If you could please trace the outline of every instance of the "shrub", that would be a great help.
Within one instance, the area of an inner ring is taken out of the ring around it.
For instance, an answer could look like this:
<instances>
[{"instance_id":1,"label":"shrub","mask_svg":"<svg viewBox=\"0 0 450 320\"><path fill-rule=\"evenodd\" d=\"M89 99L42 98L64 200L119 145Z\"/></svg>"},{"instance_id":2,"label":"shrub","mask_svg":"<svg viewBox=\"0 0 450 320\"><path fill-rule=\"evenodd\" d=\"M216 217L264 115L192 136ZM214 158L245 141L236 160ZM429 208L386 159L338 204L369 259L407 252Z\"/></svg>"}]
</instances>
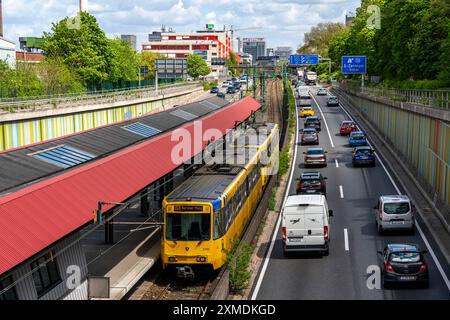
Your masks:
<instances>
[{"instance_id":1,"label":"shrub","mask_svg":"<svg viewBox=\"0 0 450 320\"><path fill-rule=\"evenodd\" d=\"M233 248L228 257L227 263L230 271L229 276L229 283L231 292L238 293L247 288L251 277L251 273L249 269L251 257L254 248L249 244L245 242L238 242L233 244Z\"/></svg>"}]
</instances>

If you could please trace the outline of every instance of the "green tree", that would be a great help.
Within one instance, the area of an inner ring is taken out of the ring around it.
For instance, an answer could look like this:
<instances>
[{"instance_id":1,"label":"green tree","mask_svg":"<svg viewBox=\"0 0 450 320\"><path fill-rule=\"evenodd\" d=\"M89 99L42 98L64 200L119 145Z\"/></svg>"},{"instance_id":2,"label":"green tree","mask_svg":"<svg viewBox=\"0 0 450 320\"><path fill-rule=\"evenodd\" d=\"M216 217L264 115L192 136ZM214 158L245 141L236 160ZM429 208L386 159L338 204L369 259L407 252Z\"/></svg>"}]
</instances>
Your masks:
<instances>
[{"instance_id":1,"label":"green tree","mask_svg":"<svg viewBox=\"0 0 450 320\"><path fill-rule=\"evenodd\" d=\"M230 52L230 57L226 62L227 66L235 66L239 64L239 62L236 56L233 52ZM229 70L232 72L233 76L239 76L240 74L240 70L235 68L233 68Z\"/></svg>"},{"instance_id":2,"label":"green tree","mask_svg":"<svg viewBox=\"0 0 450 320\"><path fill-rule=\"evenodd\" d=\"M312 27L311 30L304 35L304 45L300 47L297 51L299 53L304 53L319 54L324 57L328 57L328 50L329 44L331 40L337 33L345 29L345 26L341 23L337 23L330 22L326 23L320 23L316 26Z\"/></svg>"},{"instance_id":3,"label":"green tree","mask_svg":"<svg viewBox=\"0 0 450 320\"><path fill-rule=\"evenodd\" d=\"M210 67L209 67L204 59L198 55L194 54L190 54L187 58L187 65L188 73L192 78L197 79L201 76L205 76L208 75L211 71Z\"/></svg>"},{"instance_id":4,"label":"green tree","mask_svg":"<svg viewBox=\"0 0 450 320\"><path fill-rule=\"evenodd\" d=\"M44 87L37 74L36 70L38 66L27 63L16 63L16 69L10 73L11 78L10 87L12 96L17 97L36 96L43 95L45 91Z\"/></svg>"},{"instance_id":5,"label":"green tree","mask_svg":"<svg viewBox=\"0 0 450 320\"><path fill-rule=\"evenodd\" d=\"M52 31L44 33L44 40L43 48L48 58L61 58L65 64L76 72L85 83L96 83L104 81L109 78L108 73L111 65L112 53L110 43L105 34L98 24L95 17L86 12L81 12L79 18L79 26L71 24L71 20L67 17L57 23L52 23Z\"/></svg>"},{"instance_id":6,"label":"green tree","mask_svg":"<svg viewBox=\"0 0 450 320\"><path fill-rule=\"evenodd\" d=\"M140 55L139 56L139 65L148 67L148 76L146 80L150 78L154 78L155 72L155 62L157 59L161 59L165 57L155 52L154 52L146 50L147 51L142 51Z\"/></svg>"},{"instance_id":7,"label":"green tree","mask_svg":"<svg viewBox=\"0 0 450 320\"><path fill-rule=\"evenodd\" d=\"M350 53L351 51L349 45L350 30L348 29L337 33L330 42L329 49L329 56L332 60L333 62L336 66L340 66L341 62L341 58L342 56Z\"/></svg>"},{"instance_id":8,"label":"green tree","mask_svg":"<svg viewBox=\"0 0 450 320\"><path fill-rule=\"evenodd\" d=\"M129 43L118 38L109 41L109 45L111 49L111 54L108 71L108 80L112 82L125 81L133 80L137 79L139 71L139 58L136 52L130 47Z\"/></svg>"},{"instance_id":9,"label":"green tree","mask_svg":"<svg viewBox=\"0 0 450 320\"><path fill-rule=\"evenodd\" d=\"M76 73L65 65L61 59L55 58L45 58L43 62L36 66L36 70L39 78L43 86L45 94L50 95L55 94L78 93L84 92L85 88L82 84Z\"/></svg>"},{"instance_id":10,"label":"green tree","mask_svg":"<svg viewBox=\"0 0 450 320\"><path fill-rule=\"evenodd\" d=\"M378 59L378 68L387 79L400 80L412 79L416 80L423 79L436 79L448 66L450 62L445 53L445 42L449 35L450 7L447 0L413 0L407 1L394 0L387 2L382 13L382 28L378 34L376 39Z\"/></svg>"}]
</instances>

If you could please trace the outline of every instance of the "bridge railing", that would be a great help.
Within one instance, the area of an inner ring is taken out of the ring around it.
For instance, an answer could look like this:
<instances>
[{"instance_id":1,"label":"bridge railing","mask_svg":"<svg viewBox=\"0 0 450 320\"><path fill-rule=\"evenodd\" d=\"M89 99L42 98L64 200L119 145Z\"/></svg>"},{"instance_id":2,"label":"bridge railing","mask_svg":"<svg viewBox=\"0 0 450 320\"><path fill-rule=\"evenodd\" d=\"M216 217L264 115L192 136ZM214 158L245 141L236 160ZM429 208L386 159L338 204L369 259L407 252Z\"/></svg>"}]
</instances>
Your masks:
<instances>
[{"instance_id":1,"label":"bridge railing","mask_svg":"<svg viewBox=\"0 0 450 320\"><path fill-rule=\"evenodd\" d=\"M438 90L416 89L408 89L386 88L374 87L368 86L361 90L361 87L357 84L353 82L341 82L338 86L344 90L361 93L362 92L367 95L372 96L386 98L391 100L426 106L436 108L450 109L450 90L446 89Z\"/></svg>"},{"instance_id":2,"label":"bridge railing","mask_svg":"<svg viewBox=\"0 0 450 320\"><path fill-rule=\"evenodd\" d=\"M167 95L179 91L181 87L184 90L190 90L199 86L199 82L190 82L188 83L181 83L164 85L164 84L158 86L158 92L157 94L155 86L148 86L137 89L126 89L106 91L86 94L61 95L20 98L16 98L0 99L0 113L11 113L29 111L43 110L59 108L113 103L121 101L130 101L154 97L158 95Z\"/></svg>"}]
</instances>

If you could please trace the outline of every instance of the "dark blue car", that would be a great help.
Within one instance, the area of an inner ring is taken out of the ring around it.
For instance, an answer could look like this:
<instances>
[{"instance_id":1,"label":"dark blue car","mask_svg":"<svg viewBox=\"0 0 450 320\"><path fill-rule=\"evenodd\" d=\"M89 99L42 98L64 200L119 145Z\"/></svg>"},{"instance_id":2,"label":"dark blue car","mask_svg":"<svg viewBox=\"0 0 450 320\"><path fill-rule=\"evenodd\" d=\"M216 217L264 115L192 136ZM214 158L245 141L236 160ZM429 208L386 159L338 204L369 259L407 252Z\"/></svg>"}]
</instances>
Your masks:
<instances>
[{"instance_id":1,"label":"dark blue car","mask_svg":"<svg viewBox=\"0 0 450 320\"><path fill-rule=\"evenodd\" d=\"M362 146L366 146L367 144L367 139L364 133L360 131L355 131L351 133L350 132L349 140L349 144L351 147Z\"/></svg>"},{"instance_id":2,"label":"dark blue car","mask_svg":"<svg viewBox=\"0 0 450 320\"><path fill-rule=\"evenodd\" d=\"M369 165L373 167L375 166L375 156L374 151L371 147L367 146L362 146L360 147L356 147L353 152L352 162L353 166L362 165Z\"/></svg>"}]
</instances>

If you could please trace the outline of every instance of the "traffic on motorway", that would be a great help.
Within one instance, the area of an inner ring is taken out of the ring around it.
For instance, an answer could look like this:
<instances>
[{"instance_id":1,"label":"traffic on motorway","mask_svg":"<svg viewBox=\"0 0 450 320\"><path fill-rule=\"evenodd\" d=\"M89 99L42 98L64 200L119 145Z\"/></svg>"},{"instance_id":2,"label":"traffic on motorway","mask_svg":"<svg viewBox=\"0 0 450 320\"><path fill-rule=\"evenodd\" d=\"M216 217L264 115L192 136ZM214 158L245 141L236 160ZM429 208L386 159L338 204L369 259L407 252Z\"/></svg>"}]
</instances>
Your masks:
<instances>
[{"instance_id":1,"label":"traffic on motorway","mask_svg":"<svg viewBox=\"0 0 450 320\"><path fill-rule=\"evenodd\" d=\"M325 88L318 86L310 87L300 81L295 81L297 113L297 135L292 169L282 207L268 251L252 291L252 299L435 299L449 298L448 266L441 264L442 254L429 235L429 231L421 223L414 204L403 188L390 172L389 163L376 151L364 130L352 117L347 107Z\"/></svg>"}]
</instances>

